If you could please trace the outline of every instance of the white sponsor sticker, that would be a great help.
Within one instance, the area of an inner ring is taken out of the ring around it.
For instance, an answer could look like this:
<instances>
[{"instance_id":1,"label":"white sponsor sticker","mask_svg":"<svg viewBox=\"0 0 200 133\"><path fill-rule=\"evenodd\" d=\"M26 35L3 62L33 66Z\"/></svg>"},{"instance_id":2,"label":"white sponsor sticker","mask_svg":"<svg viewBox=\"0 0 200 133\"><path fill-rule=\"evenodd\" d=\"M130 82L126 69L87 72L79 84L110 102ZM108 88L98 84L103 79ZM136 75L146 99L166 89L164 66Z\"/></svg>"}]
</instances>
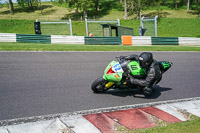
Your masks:
<instances>
[{"instance_id":1,"label":"white sponsor sticker","mask_svg":"<svg viewBox=\"0 0 200 133\"><path fill-rule=\"evenodd\" d=\"M113 71L117 73L120 72L124 72L120 64L118 63L116 63L112 68Z\"/></svg>"}]
</instances>

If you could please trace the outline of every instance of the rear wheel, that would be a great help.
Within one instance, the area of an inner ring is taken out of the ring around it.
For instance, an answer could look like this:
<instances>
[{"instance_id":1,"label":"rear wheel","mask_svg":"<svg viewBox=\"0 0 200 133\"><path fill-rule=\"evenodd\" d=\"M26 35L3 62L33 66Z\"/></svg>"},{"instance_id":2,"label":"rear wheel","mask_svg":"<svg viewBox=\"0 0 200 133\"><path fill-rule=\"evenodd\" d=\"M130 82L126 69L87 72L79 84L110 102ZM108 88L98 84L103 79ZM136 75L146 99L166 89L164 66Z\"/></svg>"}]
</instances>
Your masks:
<instances>
[{"instance_id":1,"label":"rear wheel","mask_svg":"<svg viewBox=\"0 0 200 133\"><path fill-rule=\"evenodd\" d=\"M105 79L101 77L97 79L92 83L91 88L92 89L94 93L98 93L105 92L107 90L109 90L104 86L109 82L105 80Z\"/></svg>"}]
</instances>

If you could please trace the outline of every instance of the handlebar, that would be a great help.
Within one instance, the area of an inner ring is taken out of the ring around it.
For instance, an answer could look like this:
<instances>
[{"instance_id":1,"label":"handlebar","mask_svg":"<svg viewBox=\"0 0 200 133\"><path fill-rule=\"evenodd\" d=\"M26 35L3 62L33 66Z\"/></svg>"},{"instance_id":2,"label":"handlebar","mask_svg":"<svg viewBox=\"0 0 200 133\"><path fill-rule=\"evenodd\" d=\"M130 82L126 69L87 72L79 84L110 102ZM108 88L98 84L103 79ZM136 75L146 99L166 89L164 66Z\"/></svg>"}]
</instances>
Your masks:
<instances>
[{"instance_id":1,"label":"handlebar","mask_svg":"<svg viewBox=\"0 0 200 133\"><path fill-rule=\"evenodd\" d=\"M119 57L114 57L119 61L123 59L126 60L125 58L128 56L121 56Z\"/></svg>"}]
</instances>

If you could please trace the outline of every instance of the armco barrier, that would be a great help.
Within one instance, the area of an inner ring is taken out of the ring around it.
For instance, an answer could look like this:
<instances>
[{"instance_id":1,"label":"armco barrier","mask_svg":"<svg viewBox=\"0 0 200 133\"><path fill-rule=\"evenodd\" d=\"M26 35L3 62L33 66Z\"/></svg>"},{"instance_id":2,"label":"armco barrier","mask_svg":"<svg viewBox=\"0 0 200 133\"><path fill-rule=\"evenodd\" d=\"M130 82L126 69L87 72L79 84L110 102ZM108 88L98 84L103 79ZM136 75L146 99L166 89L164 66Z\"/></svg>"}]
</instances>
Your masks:
<instances>
[{"instance_id":1,"label":"armco barrier","mask_svg":"<svg viewBox=\"0 0 200 133\"><path fill-rule=\"evenodd\" d=\"M51 35L51 43L55 43L66 44L85 44L84 37L85 36L67 36L55 35Z\"/></svg>"},{"instance_id":2,"label":"armco barrier","mask_svg":"<svg viewBox=\"0 0 200 133\"><path fill-rule=\"evenodd\" d=\"M160 37L140 36L132 36L112 37L91 37L77 36L73 36L53 35L29 35L25 34L5 33L0 33L0 42L11 42L38 43L50 43L69 44L77 44L96 45L118 45L123 44L128 45L139 46L143 46L148 45L146 46L157 45L174 45L193 46L200 46L200 38L182 37Z\"/></svg>"},{"instance_id":3,"label":"armco barrier","mask_svg":"<svg viewBox=\"0 0 200 133\"><path fill-rule=\"evenodd\" d=\"M179 37L179 45L185 46L184 45L186 46L193 45L200 45L200 38L195 38L183 37Z\"/></svg>"},{"instance_id":4,"label":"armco barrier","mask_svg":"<svg viewBox=\"0 0 200 133\"><path fill-rule=\"evenodd\" d=\"M132 45L135 46L151 46L152 45L151 38L150 36L132 36Z\"/></svg>"},{"instance_id":5,"label":"armco barrier","mask_svg":"<svg viewBox=\"0 0 200 133\"><path fill-rule=\"evenodd\" d=\"M16 34L16 40L17 42L21 42L28 43L26 42L33 43L51 43L51 36L49 35L35 35L21 34Z\"/></svg>"},{"instance_id":6,"label":"armco barrier","mask_svg":"<svg viewBox=\"0 0 200 133\"><path fill-rule=\"evenodd\" d=\"M179 42L178 37L151 37L152 45L179 45Z\"/></svg>"},{"instance_id":7,"label":"armco barrier","mask_svg":"<svg viewBox=\"0 0 200 133\"><path fill-rule=\"evenodd\" d=\"M16 34L14 33L0 33L0 42L16 42Z\"/></svg>"},{"instance_id":8,"label":"armco barrier","mask_svg":"<svg viewBox=\"0 0 200 133\"><path fill-rule=\"evenodd\" d=\"M121 37L85 37L85 44L88 45L117 45L121 44Z\"/></svg>"}]
</instances>

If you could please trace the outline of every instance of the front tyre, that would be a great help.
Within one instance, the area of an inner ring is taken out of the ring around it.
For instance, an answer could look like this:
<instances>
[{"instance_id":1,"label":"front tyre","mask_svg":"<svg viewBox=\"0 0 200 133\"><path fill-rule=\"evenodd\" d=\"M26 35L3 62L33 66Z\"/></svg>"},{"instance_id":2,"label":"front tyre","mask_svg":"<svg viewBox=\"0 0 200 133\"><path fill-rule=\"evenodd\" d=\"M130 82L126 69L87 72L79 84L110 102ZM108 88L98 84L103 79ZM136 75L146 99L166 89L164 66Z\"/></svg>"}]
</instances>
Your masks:
<instances>
[{"instance_id":1,"label":"front tyre","mask_svg":"<svg viewBox=\"0 0 200 133\"><path fill-rule=\"evenodd\" d=\"M99 93L104 92L108 89L104 86L109 82L107 81L102 77L101 77L97 79L92 83L91 88L92 89L94 93Z\"/></svg>"}]
</instances>

